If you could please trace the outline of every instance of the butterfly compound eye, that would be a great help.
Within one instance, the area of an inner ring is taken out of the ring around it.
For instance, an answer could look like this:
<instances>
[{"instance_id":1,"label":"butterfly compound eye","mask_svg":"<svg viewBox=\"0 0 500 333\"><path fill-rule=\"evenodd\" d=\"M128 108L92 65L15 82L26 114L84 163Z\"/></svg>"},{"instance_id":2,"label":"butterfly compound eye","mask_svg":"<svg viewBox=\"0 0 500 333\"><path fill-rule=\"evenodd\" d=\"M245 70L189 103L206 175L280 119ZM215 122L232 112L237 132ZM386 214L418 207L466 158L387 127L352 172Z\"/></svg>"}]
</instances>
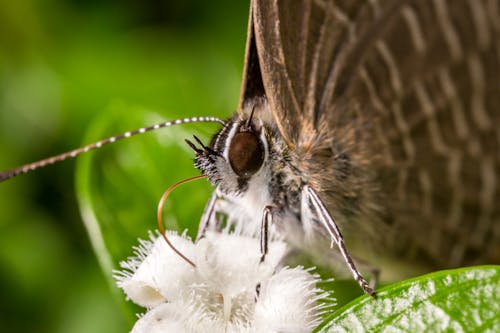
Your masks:
<instances>
[{"instance_id":1,"label":"butterfly compound eye","mask_svg":"<svg viewBox=\"0 0 500 333\"><path fill-rule=\"evenodd\" d=\"M257 135L251 132L241 132L234 135L229 148L228 155L229 161L232 168L237 175L241 177L248 177L258 171L263 163L264 159L264 150L259 138Z\"/></svg>"}]
</instances>

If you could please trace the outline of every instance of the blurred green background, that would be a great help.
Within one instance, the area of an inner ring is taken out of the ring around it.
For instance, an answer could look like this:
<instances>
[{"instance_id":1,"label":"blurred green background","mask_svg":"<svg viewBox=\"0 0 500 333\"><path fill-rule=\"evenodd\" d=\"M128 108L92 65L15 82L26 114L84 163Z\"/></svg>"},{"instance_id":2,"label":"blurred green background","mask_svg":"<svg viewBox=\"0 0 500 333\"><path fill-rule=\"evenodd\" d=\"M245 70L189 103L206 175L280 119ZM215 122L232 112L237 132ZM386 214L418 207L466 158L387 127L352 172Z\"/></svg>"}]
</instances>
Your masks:
<instances>
[{"instance_id":1,"label":"blurred green background","mask_svg":"<svg viewBox=\"0 0 500 333\"><path fill-rule=\"evenodd\" d=\"M218 0L138 1L65 1L61 0L17 1L0 0L0 171L71 149L104 137L147 124L178 117L201 115L229 116L237 106L243 61L248 5L245 1ZM156 204L163 191L176 180L199 173L192 166L192 155L182 139L196 133L206 141L218 126L209 124L164 130L161 134L149 134L109 146L75 161L67 161L0 184L0 329L4 332L125 332L131 327L130 310L125 308L109 286L111 271L102 273L80 214L81 207L88 227L97 219L113 264L131 254L137 237L147 237L148 230L155 229ZM166 215L170 227L186 228L195 225L211 188L202 180L198 185L187 185L174 194Z\"/></svg>"}]
</instances>

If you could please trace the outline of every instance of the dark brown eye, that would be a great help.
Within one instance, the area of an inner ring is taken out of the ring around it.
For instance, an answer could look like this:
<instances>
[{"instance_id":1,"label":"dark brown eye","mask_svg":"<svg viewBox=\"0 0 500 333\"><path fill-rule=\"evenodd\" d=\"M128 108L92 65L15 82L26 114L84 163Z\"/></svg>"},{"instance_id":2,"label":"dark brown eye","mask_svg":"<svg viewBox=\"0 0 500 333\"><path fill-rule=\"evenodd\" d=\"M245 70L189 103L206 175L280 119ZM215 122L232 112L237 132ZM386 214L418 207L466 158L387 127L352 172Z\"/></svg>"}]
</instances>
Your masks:
<instances>
[{"instance_id":1,"label":"dark brown eye","mask_svg":"<svg viewBox=\"0 0 500 333\"><path fill-rule=\"evenodd\" d=\"M259 170L264 160L264 151L262 145L258 136L251 132L241 132L236 134L235 134L231 141L228 154L230 165L236 174L241 177L247 177L253 174Z\"/></svg>"}]
</instances>

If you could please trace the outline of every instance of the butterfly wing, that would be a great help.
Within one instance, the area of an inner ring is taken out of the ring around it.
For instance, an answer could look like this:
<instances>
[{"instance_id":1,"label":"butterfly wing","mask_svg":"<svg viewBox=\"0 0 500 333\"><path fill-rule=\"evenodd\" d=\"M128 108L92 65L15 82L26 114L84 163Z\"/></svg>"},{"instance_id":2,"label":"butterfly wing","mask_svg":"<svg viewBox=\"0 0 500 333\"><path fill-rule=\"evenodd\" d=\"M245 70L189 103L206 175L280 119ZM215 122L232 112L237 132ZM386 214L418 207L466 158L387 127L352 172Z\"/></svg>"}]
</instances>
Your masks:
<instances>
[{"instance_id":1,"label":"butterfly wing","mask_svg":"<svg viewBox=\"0 0 500 333\"><path fill-rule=\"evenodd\" d=\"M329 16L323 3L310 1L252 1L250 13L250 18L247 47L247 58L241 99L242 103L256 95L256 91L267 96L274 117L282 135L286 142L292 146L298 141L299 135L303 122L313 119L322 93L325 89L326 78L328 74L328 70L334 61L334 54L342 43L344 32L344 27ZM256 78L263 82L260 89L255 90L255 83L249 88L248 82L258 82Z\"/></svg>"},{"instance_id":2,"label":"butterfly wing","mask_svg":"<svg viewBox=\"0 0 500 333\"><path fill-rule=\"evenodd\" d=\"M388 220L395 222L392 244L398 244L402 252L407 250L406 244L412 244L412 250L434 262L438 267L499 261L500 244L499 211L500 194L497 177L500 173L500 129L500 38L498 1L469 1L415 1L399 2L394 7L388 2L378 2L379 6L373 6L374 24L359 32L358 42L343 52L339 69L328 84L320 110L333 110L344 98L349 108L363 115L373 113L374 134L371 138L382 151L378 169L379 183L386 198L384 206Z\"/></svg>"},{"instance_id":3,"label":"butterfly wing","mask_svg":"<svg viewBox=\"0 0 500 333\"><path fill-rule=\"evenodd\" d=\"M302 173L307 175L312 188L317 191L353 243L366 244L366 235L400 255L412 253L442 267L475 262L500 262L499 206L500 143L500 13L498 0L340 1L315 0L289 1L254 0L251 6L246 74L260 75L262 85L248 89L244 82L242 102L257 92L266 95L279 130L295 153L294 159Z\"/></svg>"}]
</instances>

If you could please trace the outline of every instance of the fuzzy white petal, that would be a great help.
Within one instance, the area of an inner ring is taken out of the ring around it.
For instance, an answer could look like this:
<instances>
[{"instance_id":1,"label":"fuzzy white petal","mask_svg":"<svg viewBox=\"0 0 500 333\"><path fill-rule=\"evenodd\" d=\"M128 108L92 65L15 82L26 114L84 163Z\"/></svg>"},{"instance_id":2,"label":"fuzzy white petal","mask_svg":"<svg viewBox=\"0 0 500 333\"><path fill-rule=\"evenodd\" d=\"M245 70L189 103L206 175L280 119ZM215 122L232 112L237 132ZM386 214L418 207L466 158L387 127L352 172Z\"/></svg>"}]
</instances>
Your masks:
<instances>
[{"instance_id":1,"label":"fuzzy white petal","mask_svg":"<svg viewBox=\"0 0 500 333\"><path fill-rule=\"evenodd\" d=\"M194 269L174 252L166 243L162 237L158 237L152 241L143 241L140 246L136 248L136 253L139 258L131 258L121 265L132 271L130 275L122 274L125 275L118 279L118 286L124 290L128 297L138 305L146 307L151 307L167 300L178 297L178 293L181 287L187 284L192 283L194 278L193 273ZM185 237L169 232L168 237L178 250L188 257L194 257L195 253L195 247L191 240ZM143 255L146 255L141 264L136 266L135 263Z\"/></svg>"},{"instance_id":2,"label":"fuzzy white petal","mask_svg":"<svg viewBox=\"0 0 500 333\"><path fill-rule=\"evenodd\" d=\"M318 314L322 305L319 301L327 295L315 286L319 281L319 277L311 274L306 270L300 267L292 268L284 268L262 284L259 299L255 307L254 320L255 326L264 332L309 332L320 323Z\"/></svg>"},{"instance_id":3,"label":"fuzzy white petal","mask_svg":"<svg viewBox=\"0 0 500 333\"><path fill-rule=\"evenodd\" d=\"M269 242L269 250L264 262L260 263L261 255L259 242L254 238L229 234L223 234L210 232L196 245L197 249L196 265L200 280L210 285L210 289L217 290L227 297L232 297L249 288L254 292L257 284L261 281L270 277L286 253L287 249L285 243L280 241Z\"/></svg>"},{"instance_id":4,"label":"fuzzy white petal","mask_svg":"<svg viewBox=\"0 0 500 333\"><path fill-rule=\"evenodd\" d=\"M180 333L185 332L201 333L204 332L215 332L221 326L214 323L203 319L203 311L190 304L179 304L179 302L175 302L173 303L163 303L153 308L141 317L139 319L134 326L131 333L155 333L176 332Z\"/></svg>"},{"instance_id":5,"label":"fuzzy white petal","mask_svg":"<svg viewBox=\"0 0 500 333\"><path fill-rule=\"evenodd\" d=\"M133 302L151 309L137 321L132 333L154 332L309 332L318 324L318 314L321 310L319 298L326 296L316 287L318 277L301 268L278 268L287 251L285 242L274 240L269 242L269 250L264 262L260 262L261 257L259 239L238 234L207 232L204 238L195 244L185 237L169 233L168 238L182 253L194 261L196 267L190 266L173 252L160 237L151 241L142 241L140 247L136 248L136 258L131 258L121 266L126 269L125 273L117 274L118 284Z\"/></svg>"}]
</instances>

